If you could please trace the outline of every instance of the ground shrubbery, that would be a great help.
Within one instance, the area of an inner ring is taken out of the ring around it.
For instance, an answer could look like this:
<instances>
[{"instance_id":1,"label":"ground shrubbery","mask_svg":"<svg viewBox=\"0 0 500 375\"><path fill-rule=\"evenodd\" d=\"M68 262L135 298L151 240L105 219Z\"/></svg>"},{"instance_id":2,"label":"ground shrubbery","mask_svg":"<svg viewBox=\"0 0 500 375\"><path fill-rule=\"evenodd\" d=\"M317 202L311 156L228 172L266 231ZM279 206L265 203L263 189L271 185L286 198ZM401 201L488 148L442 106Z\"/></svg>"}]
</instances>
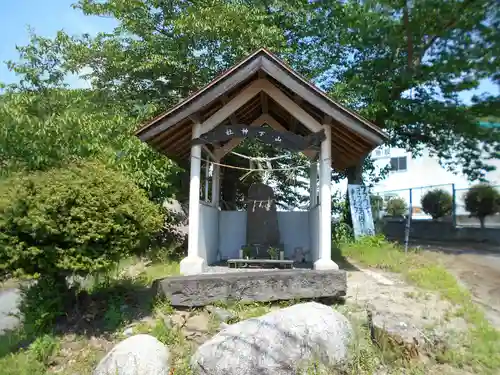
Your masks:
<instances>
[{"instance_id":1,"label":"ground shrubbery","mask_svg":"<svg viewBox=\"0 0 500 375\"><path fill-rule=\"evenodd\" d=\"M120 259L146 250L150 240L162 226L163 219L159 207L150 201L141 189L121 174L96 163L89 162L43 172L36 172L28 175L18 174L0 183L0 273L9 273L38 279L35 285L25 291L21 309L34 330L44 330L49 322L61 312L67 277L71 275L84 275L108 270L118 263Z\"/></svg>"},{"instance_id":2,"label":"ground shrubbery","mask_svg":"<svg viewBox=\"0 0 500 375\"><path fill-rule=\"evenodd\" d=\"M431 216L434 220L446 216L451 215L453 206L453 199L450 193L449 194L446 190L440 189L429 190L422 198L421 201L422 208L425 213Z\"/></svg>"},{"instance_id":3,"label":"ground shrubbery","mask_svg":"<svg viewBox=\"0 0 500 375\"><path fill-rule=\"evenodd\" d=\"M397 216L403 216L407 214L408 212L408 207L406 202L403 198L399 197L392 197L386 201L386 211L388 215L396 217Z\"/></svg>"},{"instance_id":4,"label":"ground shrubbery","mask_svg":"<svg viewBox=\"0 0 500 375\"><path fill-rule=\"evenodd\" d=\"M473 216L479 219L482 229L485 225L485 218L490 215L500 212L500 192L489 184L477 184L469 189L464 196L466 210Z\"/></svg>"}]
</instances>

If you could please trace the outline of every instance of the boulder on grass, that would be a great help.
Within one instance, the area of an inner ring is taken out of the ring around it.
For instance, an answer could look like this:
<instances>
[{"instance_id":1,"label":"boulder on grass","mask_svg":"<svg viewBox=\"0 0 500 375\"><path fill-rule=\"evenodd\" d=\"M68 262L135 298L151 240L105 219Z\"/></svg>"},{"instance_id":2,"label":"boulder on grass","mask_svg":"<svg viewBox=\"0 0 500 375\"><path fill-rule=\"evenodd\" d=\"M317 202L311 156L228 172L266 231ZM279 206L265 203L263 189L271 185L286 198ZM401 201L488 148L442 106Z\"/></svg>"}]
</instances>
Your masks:
<instances>
[{"instance_id":1,"label":"boulder on grass","mask_svg":"<svg viewBox=\"0 0 500 375\"><path fill-rule=\"evenodd\" d=\"M346 363L348 354L348 345L352 336L352 329L348 320L340 313L327 306L313 302L309 302L292 306L269 313L261 317L250 319L228 326L211 339L200 346L191 359L191 366L195 374L206 375L272 375L290 375L300 373L300 370L314 364L327 369L341 367Z\"/></svg>"},{"instance_id":2,"label":"boulder on grass","mask_svg":"<svg viewBox=\"0 0 500 375\"><path fill-rule=\"evenodd\" d=\"M140 334L128 338L117 345L102 359L92 374L95 375L169 375L169 358L170 356L168 348L154 337L146 334Z\"/></svg>"}]
</instances>

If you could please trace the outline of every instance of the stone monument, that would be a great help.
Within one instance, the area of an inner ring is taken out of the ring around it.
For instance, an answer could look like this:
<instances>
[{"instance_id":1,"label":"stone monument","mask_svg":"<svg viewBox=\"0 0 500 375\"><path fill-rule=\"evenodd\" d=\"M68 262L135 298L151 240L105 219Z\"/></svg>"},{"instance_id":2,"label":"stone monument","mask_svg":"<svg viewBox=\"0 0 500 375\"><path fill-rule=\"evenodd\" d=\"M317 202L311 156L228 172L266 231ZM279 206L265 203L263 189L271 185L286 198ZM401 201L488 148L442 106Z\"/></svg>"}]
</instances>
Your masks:
<instances>
[{"instance_id":1,"label":"stone monument","mask_svg":"<svg viewBox=\"0 0 500 375\"><path fill-rule=\"evenodd\" d=\"M273 189L269 186L262 183L253 183L250 187L248 193L247 216L247 245L260 245L266 248L270 246L276 247L280 245L280 236L276 206Z\"/></svg>"}]
</instances>

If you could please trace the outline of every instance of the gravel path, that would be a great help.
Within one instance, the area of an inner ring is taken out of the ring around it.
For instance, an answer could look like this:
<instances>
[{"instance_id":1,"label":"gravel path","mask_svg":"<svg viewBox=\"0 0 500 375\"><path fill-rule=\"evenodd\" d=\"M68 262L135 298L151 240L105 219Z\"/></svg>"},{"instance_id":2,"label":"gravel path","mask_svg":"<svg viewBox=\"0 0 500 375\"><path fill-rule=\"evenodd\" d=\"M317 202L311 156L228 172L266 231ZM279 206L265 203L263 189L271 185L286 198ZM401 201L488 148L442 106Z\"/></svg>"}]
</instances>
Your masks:
<instances>
[{"instance_id":1,"label":"gravel path","mask_svg":"<svg viewBox=\"0 0 500 375\"><path fill-rule=\"evenodd\" d=\"M18 325L19 321L16 317L10 315L18 312L17 307L20 297L19 290L14 288L11 289L0 290L0 334L6 331L14 328Z\"/></svg>"}]
</instances>

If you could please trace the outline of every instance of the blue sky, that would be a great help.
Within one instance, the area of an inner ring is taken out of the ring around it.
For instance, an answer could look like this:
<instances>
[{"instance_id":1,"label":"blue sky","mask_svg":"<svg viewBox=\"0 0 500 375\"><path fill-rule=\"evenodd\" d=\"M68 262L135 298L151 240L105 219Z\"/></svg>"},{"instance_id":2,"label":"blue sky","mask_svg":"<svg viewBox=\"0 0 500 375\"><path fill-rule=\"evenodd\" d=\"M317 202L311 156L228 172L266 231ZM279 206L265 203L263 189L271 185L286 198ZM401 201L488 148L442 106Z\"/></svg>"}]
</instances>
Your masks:
<instances>
[{"instance_id":1,"label":"blue sky","mask_svg":"<svg viewBox=\"0 0 500 375\"><path fill-rule=\"evenodd\" d=\"M28 25L34 30L36 34L46 37L54 37L61 28L71 35L87 33L94 35L101 31L111 31L116 23L112 19L86 16L70 6L78 0L0 0L0 82L12 82L16 78L7 68L3 62L7 60L17 60L18 56L15 45L26 45L29 41Z\"/></svg>"},{"instance_id":2,"label":"blue sky","mask_svg":"<svg viewBox=\"0 0 500 375\"><path fill-rule=\"evenodd\" d=\"M74 10L71 5L78 0L0 0L0 82L12 82L16 76L9 72L3 61L8 60L17 60L16 45L25 45L29 42L28 25L39 35L47 37L54 37L57 31L62 29L71 35L86 33L93 35L101 31L111 31L115 25L115 21L111 19L85 16L78 10ZM489 81L484 81L477 90L462 93L462 98L468 103L473 95L485 92L499 93L500 88ZM79 86L83 83L73 78L68 83Z\"/></svg>"}]
</instances>

